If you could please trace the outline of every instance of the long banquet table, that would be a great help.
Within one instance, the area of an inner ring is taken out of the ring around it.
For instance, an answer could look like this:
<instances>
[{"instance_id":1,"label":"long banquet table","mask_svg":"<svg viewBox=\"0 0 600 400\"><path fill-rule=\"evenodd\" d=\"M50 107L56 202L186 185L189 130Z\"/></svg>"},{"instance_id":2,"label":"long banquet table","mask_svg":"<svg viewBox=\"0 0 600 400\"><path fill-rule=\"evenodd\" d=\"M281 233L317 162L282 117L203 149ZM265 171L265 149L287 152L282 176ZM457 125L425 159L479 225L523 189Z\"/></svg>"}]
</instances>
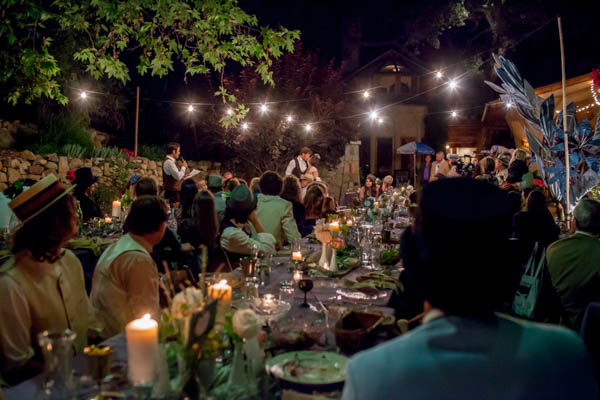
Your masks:
<instances>
[{"instance_id":1,"label":"long banquet table","mask_svg":"<svg viewBox=\"0 0 600 400\"><path fill-rule=\"evenodd\" d=\"M354 298L348 298L339 294L339 290L343 288L342 278L316 278L312 278L314 282L314 288L308 293L308 301L311 306L310 308L303 308L299 306L303 299L303 293L296 288L294 292L294 303L288 315L298 319L305 323L308 319L319 317L320 307L319 300L327 307L336 306L351 308L356 307L366 307L377 310L386 315L393 315L393 310L387 306L393 293L387 289L378 299L362 300ZM260 297L266 293L271 293L278 297L279 288L282 282L292 281L292 273L290 269L292 264L289 255L275 255L273 259L273 265L270 277L270 282L260 286L259 291ZM4 393L7 400L33 399L42 378L37 376L5 391ZM114 348L113 365L118 365L126 372L127 360L127 355L125 339L122 333L104 342ZM76 376L80 377L87 374L87 359L82 353L74 358L73 367ZM78 390L78 398L90 398L95 392L95 385L89 383ZM363 267L359 267L347 274L343 278L353 280L358 276L372 271ZM302 249L314 252L320 250L320 244L309 243L306 239L302 239ZM397 277L402 270L400 263L391 269ZM236 270L233 275L242 276L241 271ZM304 329L303 325L299 324L298 329ZM290 249L284 249L283 253L288 253Z\"/></svg>"}]
</instances>

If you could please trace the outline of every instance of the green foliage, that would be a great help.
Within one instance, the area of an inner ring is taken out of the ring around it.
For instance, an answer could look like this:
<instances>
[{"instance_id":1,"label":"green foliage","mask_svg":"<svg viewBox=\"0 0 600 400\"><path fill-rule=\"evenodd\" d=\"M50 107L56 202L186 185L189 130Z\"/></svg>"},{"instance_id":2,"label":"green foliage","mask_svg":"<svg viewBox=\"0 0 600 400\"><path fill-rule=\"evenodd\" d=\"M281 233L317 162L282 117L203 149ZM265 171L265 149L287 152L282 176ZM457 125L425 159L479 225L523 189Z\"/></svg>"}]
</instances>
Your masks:
<instances>
[{"instance_id":1,"label":"green foliage","mask_svg":"<svg viewBox=\"0 0 600 400\"><path fill-rule=\"evenodd\" d=\"M86 154L87 150L83 147L78 144L67 144L62 147L58 153L60 155L62 155L73 158L82 158L86 156Z\"/></svg>"},{"instance_id":2,"label":"green foliage","mask_svg":"<svg viewBox=\"0 0 600 400\"><path fill-rule=\"evenodd\" d=\"M124 154L119 148L115 147L103 147L99 148L95 148L90 155L90 157L94 157L106 159L116 158L120 157L124 157Z\"/></svg>"},{"instance_id":3,"label":"green foliage","mask_svg":"<svg viewBox=\"0 0 600 400\"><path fill-rule=\"evenodd\" d=\"M111 211L112 201L121 198L122 193L125 189L128 182L133 172L133 164L126 159L125 153L121 153L113 159L110 159L111 165L111 169L113 173L109 182L100 184L101 183L96 184L90 197L99 205L103 213L109 214Z\"/></svg>"},{"instance_id":4,"label":"green foliage","mask_svg":"<svg viewBox=\"0 0 600 400\"><path fill-rule=\"evenodd\" d=\"M26 148L36 153L41 154L74 152L80 152L83 154L87 154L93 150L94 146L87 128L87 122L81 117L75 114L64 115L62 114L47 116L42 121L38 129L38 135L27 135L21 134L17 135L15 147L20 148ZM72 147L75 145L80 147Z\"/></svg>"},{"instance_id":5,"label":"green foliage","mask_svg":"<svg viewBox=\"0 0 600 400\"><path fill-rule=\"evenodd\" d=\"M136 69L139 74L163 77L173 70L176 62L184 64L186 76L216 72L222 76L227 62L235 62L244 67L252 67L265 84L274 84L271 68L274 60L286 52L292 52L300 31L291 31L283 27L276 29L259 26L256 16L245 13L238 5L237 0L112 0L57 0L38 4L32 0L4 0L2 4L2 17L0 21L0 52L5 60L0 66L0 83L8 87L7 101L14 105L20 101L28 102L43 96L58 100L62 105L67 102L56 79L61 70L54 57L48 50L55 32L76 32L87 40L71 55L86 67L86 71L95 78L110 77L125 83L130 80L130 71L124 61L126 49L135 51L139 61ZM235 97L220 89L223 100L234 101Z\"/></svg>"},{"instance_id":6,"label":"green foliage","mask_svg":"<svg viewBox=\"0 0 600 400\"><path fill-rule=\"evenodd\" d=\"M590 198L595 201L600 202L600 186L597 186L590 190L590 191L588 194L589 198Z\"/></svg>"},{"instance_id":7,"label":"green foliage","mask_svg":"<svg viewBox=\"0 0 600 400\"><path fill-rule=\"evenodd\" d=\"M154 145L140 145L138 148L138 156L145 157L151 160L158 161L162 161L165 157L165 150L163 147Z\"/></svg>"}]
</instances>

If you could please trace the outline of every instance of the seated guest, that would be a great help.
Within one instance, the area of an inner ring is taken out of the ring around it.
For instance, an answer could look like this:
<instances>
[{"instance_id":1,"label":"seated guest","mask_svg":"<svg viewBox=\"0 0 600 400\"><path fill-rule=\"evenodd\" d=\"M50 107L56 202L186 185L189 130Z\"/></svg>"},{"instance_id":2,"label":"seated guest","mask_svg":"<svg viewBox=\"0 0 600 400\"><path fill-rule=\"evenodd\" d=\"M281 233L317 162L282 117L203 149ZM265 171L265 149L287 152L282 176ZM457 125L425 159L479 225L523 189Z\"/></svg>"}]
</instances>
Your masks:
<instances>
[{"instance_id":1,"label":"seated guest","mask_svg":"<svg viewBox=\"0 0 600 400\"><path fill-rule=\"evenodd\" d=\"M98 178L93 176L91 168L83 167L75 171L75 178L73 182L76 185L73 193L79 203L83 216L83 220L86 221L93 218L101 218L102 214L99 207L89 196L92 192L95 184Z\"/></svg>"},{"instance_id":2,"label":"seated guest","mask_svg":"<svg viewBox=\"0 0 600 400\"><path fill-rule=\"evenodd\" d=\"M359 195L359 199L361 202L366 198L370 197L375 198L378 196L379 192L376 186L376 182L377 178L373 175L367 175L364 186L360 190Z\"/></svg>"},{"instance_id":3,"label":"seated guest","mask_svg":"<svg viewBox=\"0 0 600 400\"><path fill-rule=\"evenodd\" d=\"M260 193L260 177L255 177L251 179L249 187L253 193L255 195Z\"/></svg>"},{"instance_id":4,"label":"seated guest","mask_svg":"<svg viewBox=\"0 0 600 400\"><path fill-rule=\"evenodd\" d=\"M597 399L599 394L593 366L582 342L576 333L561 327L516 319L494 312L511 292L512 270L518 270L518 265L512 257L510 235L510 206L504 193L495 186L473 179L455 178L431 183L424 188L420 208L421 215L414 232L407 230L405 234L416 237L404 251L411 254L406 260L415 264L405 265L406 270L412 271L425 299L423 324L404 335L356 355L349 361L342 399L513 399ZM472 235L484 231L485 235Z\"/></svg>"},{"instance_id":5,"label":"seated guest","mask_svg":"<svg viewBox=\"0 0 600 400\"><path fill-rule=\"evenodd\" d=\"M218 221L221 221L223 218L226 206L226 200L222 197L221 187L222 189L222 177L217 174L209 174L207 178L207 182L208 190L212 193L214 197L215 207L217 213Z\"/></svg>"},{"instance_id":6,"label":"seated guest","mask_svg":"<svg viewBox=\"0 0 600 400\"><path fill-rule=\"evenodd\" d=\"M314 179L312 175L306 174L302 174L299 179L301 187L301 197L303 200L305 196L309 185L314 182Z\"/></svg>"},{"instance_id":7,"label":"seated guest","mask_svg":"<svg viewBox=\"0 0 600 400\"><path fill-rule=\"evenodd\" d=\"M481 169L481 174L476 177L476 179L483 180L489 183L496 184L495 176L494 178L493 174L495 169L495 162L493 158L488 156L482 159L479 164Z\"/></svg>"},{"instance_id":8,"label":"seated guest","mask_svg":"<svg viewBox=\"0 0 600 400\"><path fill-rule=\"evenodd\" d=\"M275 245L276 241L272 234L266 232L259 220L255 210L257 202L256 198L245 185L240 185L232 190L230 197L227 200L227 206L224 219L221 224L221 235L220 242L221 246L227 253L231 262L237 262L242 257L255 254L256 251L266 254L274 254L276 251Z\"/></svg>"},{"instance_id":9,"label":"seated guest","mask_svg":"<svg viewBox=\"0 0 600 400\"><path fill-rule=\"evenodd\" d=\"M175 210L175 217L177 221L178 225L185 219L191 218L191 211L192 203L194 199L198 192L196 184L192 179L187 179L182 183L181 190L181 204L179 208Z\"/></svg>"},{"instance_id":10,"label":"seated guest","mask_svg":"<svg viewBox=\"0 0 600 400\"><path fill-rule=\"evenodd\" d=\"M547 264L552 283L558 294L562 305L568 317L567 324L577 330L581 324L583 313L590 302L600 299L600 241L598 237L600 233L600 204L595 201L586 199L580 201L575 209L574 214L576 231L574 235L551 244L547 251Z\"/></svg>"},{"instance_id":11,"label":"seated guest","mask_svg":"<svg viewBox=\"0 0 600 400\"><path fill-rule=\"evenodd\" d=\"M142 196L135 200L125 221L124 228L125 234L119 240L104 251L99 260L94 272L90 297L98 319L103 323L104 329L102 333L103 338L111 337L121 332L127 323L148 313L155 319L159 320L159 311L158 272L157 267L151 255L154 246L160 243L166 229L167 209L165 202L156 196Z\"/></svg>"},{"instance_id":12,"label":"seated guest","mask_svg":"<svg viewBox=\"0 0 600 400\"><path fill-rule=\"evenodd\" d=\"M162 261L173 262L184 262L185 260L181 251L181 244L173 231L169 228L167 228L160 242L153 247L152 256L157 265L162 265ZM139 180L135 187L136 198L143 196L158 196L158 186L155 179L150 177L146 177Z\"/></svg>"},{"instance_id":13,"label":"seated guest","mask_svg":"<svg viewBox=\"0 0 600 400\"><path fill-rule=\"evenodd\" d=\"M87 343L88 319L88 303L82 267L78 258L69 250L62 249L68 240L77 236L78 222L75 198L68 193L71 188L65 189L54 175L50 174L13 199L10 206L22 224L14 234L11 251L12 255L0 268L0 292L2 296L0 303L0 371L3 379L12 384L40 373L43 363L37 342L37 335L45 330L60 331L69 329L76 333L75 350L80 352Z\"/></svg>"},{"instance_id":14,"label":"seated guest","mask_svg":"<svg viewBox=\"0 0 600 400\"><path fill-rule=\"evenodd\" d=\"M284 178L283 183L283 188L280 197L285 200L289 201L292 205L294 219L296 223L299 232L303 237L311 233L313 229L306 230L304 229L305 215L305 209L301 199L301 190L300 183L297 177L290 175Z\"/></svg>"},{"instance_id":15,"label":"seated guest","mask_svg":"<svg viewBox=\"0 0 600 400\"><path fill-rule=\"evenodd\" d=\"M326 196L324 199L322 213L323 217L326 217L337 213L337 204L335 200L336 199L331 196Z\"/></svg>"},{"instance_id":16,"label":"seated guest","mask_svg":"<svg viewBox=\"0 0 600 400\"><path fill-rule=\"evenodd\" d=\"M202 245L206 246L208 258L207 263L209 271L215 271L219 265L225 261L218 243L219 225L215 208L214 196L209 191L201 191L196 196L192 204L191 217L182 221L178 228L178 233L181 239L182 243L189 243L195 248L195 255L200 253L196 252ZM196 265L194 269L199 271L200 265Z\"/></svg>"},{"instance_id":17,"label":"seated guest","mask_svg":"<svg viewBox=\"0 0 600 400\"><path fill-rule=\"evenodd\" d=\"M381 191L381 193L386 193L390 191L393 191L394 187L393 186L393 182L394 178L390 175L386 175L388 176L385 176L382 182Z\"/></svg>"},{"instance_id":18,"label":"seated guest","mask_svg":"<svg viewBox=\"0 0 600 400\"><path fill-rule=\"evenodd\" d=\"M326 195L320 185L312 185L307 192L304 199L305 215L305 225L304 229L310 233L311 233L315 225L317 220L323 218L323 207Z\"/></svg>"},{"instance_id":19,"label":"seated guest","mask_svg":"<svg viewBox=\"0 0 600 400\"><path fill-rule=\"evenodd\" d=\"M282 179L275 171L266 171L262 176L259 183L262 195L258 196L256 213L265 231L270 233L276 238L277 246L281 246L285 243L292 243L301 237L294 219L292 205L289 201L282 199L279 195L282 190Z\"/></svg>"}]
</instances>

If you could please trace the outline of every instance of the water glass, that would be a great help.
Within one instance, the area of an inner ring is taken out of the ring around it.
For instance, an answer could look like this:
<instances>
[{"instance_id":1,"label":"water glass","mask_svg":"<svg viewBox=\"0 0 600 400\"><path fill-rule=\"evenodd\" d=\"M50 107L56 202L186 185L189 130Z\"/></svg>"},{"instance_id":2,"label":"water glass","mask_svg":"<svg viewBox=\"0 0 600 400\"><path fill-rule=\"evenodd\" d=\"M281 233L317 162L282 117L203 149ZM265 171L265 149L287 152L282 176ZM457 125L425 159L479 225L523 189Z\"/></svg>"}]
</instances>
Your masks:
<instances>
[{"instance_id":1,"label":"water glass","mask_svg":"<svg viewBox=\"0 0 600 400\"><path fill-rule=\"evenodd\" d=\"M279 300L282 301L289 302L287 303L293 304L295 289L293 285L289 284L286 282L282 282L282 283L279 289Z\"/></svg>"},{"instance_id":2,"label":"water glass","mask_svg":"<svg viewBox=\"0 0 600 400\"><path fill-rule=\"evenodd\" d=\"M247 299L259 298L259 287L260 286L259 279L256 277L246 277L244 281L244 297Z\"/></svg>"}]
</instances>

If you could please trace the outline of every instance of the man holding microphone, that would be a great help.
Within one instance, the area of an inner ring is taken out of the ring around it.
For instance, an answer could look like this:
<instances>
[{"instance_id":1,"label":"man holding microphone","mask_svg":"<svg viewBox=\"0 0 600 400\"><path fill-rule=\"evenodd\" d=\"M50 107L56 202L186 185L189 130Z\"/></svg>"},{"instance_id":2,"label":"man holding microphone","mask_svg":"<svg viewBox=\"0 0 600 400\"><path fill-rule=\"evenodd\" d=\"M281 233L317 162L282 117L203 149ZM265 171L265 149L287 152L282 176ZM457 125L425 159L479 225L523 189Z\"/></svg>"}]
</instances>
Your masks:
<instances>
[{"instance_id":1,"label":"man holding microphone","mask_svg":"<svg viewBox=\"0 0 600 400\"><path fill-rule=\"evenodd\" d=\"M172 207L178 207L180 199L181 186L188 166L185 160L182 161L181 168L178 168L176 162L179 157L181 152L179 143L172 142L167 145L167 154L164 162L163 163L163 185L165 197L169 202Z\"/></svg>"}]
</instances>

